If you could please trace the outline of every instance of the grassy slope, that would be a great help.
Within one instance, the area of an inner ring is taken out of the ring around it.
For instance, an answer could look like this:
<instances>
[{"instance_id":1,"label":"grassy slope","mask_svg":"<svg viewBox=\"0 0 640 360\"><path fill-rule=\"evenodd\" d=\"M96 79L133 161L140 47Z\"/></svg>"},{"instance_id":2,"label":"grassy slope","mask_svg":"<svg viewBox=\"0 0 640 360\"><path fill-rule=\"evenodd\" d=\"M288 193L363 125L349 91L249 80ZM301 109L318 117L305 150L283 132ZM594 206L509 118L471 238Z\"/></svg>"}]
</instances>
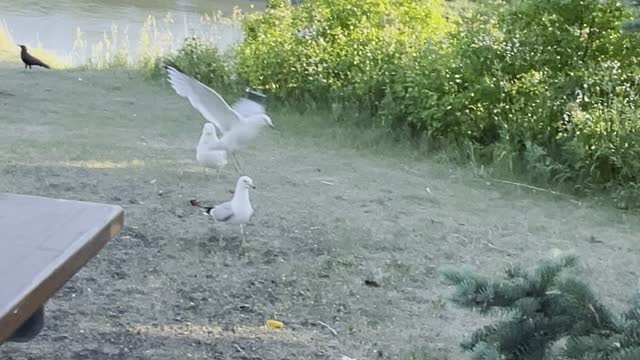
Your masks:
<instances>
[{"instance_id":1,"label":"grassy slope","mask_svg":"<svg viewBox=\"0 0 640 360\"><path fill-rule=\"evenodd\" d=\"M145 83L136 73L33 70L24 74L19 65L0 68L0 187L2 191L117 203L125 207L127 229L50 301L50 321L43 335L30 345L11 344L0 348L0 359L23 359L49 352L53 359L83 358L116 359L130 353L141 359L173 359L190 353L194 359L241 357L236 344L246 353L266 359L339 358L340 353L359 359L372 358L378 349L391 359L419 346L452 359L461 358L456 345L480 320L445 303L448 290L438 282L439 266L469 264L485 272L496 271L511 262L531 263L549 255L552 249L577 253L585 262L585 272L607 303L619 309L638 283L640 221L634 216L542 194L523 193L513 188L499 188L472 179L465 173L428 162L415 162L401 157L405 151L378 146L377 156L335 147L337 134L348 140L353 134L322 126L321 118L311 119L272 114L279 131L267 134L243 154L244 166L260 188L251 196L256 212L245 249L240 247L235 226L213 225L187 204L190 198L225 200L237 177L230 165L219 182L206 181L194 161L194 149L203 120L165 85ZM267 318L281 319L288 325L285 333L259 330ZM372 276L382 283L382 288L365 287L361 280ZM324 321L339 332L338 338L313 321Z\"/></svg>"}]
</instances>

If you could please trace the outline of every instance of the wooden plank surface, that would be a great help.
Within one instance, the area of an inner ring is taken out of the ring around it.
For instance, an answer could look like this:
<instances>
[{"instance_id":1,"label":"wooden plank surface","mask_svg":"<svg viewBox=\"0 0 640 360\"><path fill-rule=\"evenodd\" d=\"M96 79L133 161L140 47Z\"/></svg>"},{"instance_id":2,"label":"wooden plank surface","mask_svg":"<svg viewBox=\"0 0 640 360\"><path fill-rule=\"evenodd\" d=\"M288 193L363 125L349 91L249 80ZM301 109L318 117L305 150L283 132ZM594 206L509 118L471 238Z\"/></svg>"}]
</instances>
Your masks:
<instances>
[{"instance_id":1,"label":"wooden plank surface","mask_svg":"<svg viewBox=\"0 0 640 360\"><path fill-rule=\"evenodd\" d=\"M14 194L0 193L0 344L4 341L79 270L102 249L104 245L121 231L124 223L123 209L118 206L96 203L75 201Z\"/></svg>"}]
</instances>

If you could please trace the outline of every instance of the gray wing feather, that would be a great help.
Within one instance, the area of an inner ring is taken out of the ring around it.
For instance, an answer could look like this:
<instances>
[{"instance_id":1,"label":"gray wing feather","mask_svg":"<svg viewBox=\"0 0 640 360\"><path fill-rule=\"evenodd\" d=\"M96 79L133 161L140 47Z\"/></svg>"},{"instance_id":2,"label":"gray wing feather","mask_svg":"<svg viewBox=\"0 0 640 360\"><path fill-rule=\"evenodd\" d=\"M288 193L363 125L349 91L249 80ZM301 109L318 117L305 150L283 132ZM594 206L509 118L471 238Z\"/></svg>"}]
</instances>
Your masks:
<instances>
[{"instance_id":1,"label":"gray wing feather","mask_svg":"<svg viewBox=\"0 0 640 360\"><path fill-rule=\"evenodd\" d=\"M236 102L232 105L232 109L239 114L244 118L255 115L260 114L265 114L265 107L261 104L247 98L241 98Z\"/></svg>"},{"instance_id":2,"label":"gray wing feather","mask_svg":"<svg viewBox=\"0 0 640 360\"><path fill-rule=\"evenodd\" d=\"M219 205L215 206L212 212L213 212L213 216L216 221L220 221L223 222L227 221L232 218L234 214L232 209L231 202L226 202Z\"/></svg>"},{"instance_id":3,"label":"gray wing feather","mask_svg":"<svg viewBox=\"0 0 640 360\"><path fill-rule=\"evenodd\" d=\"M193 107L200 112L205 119L215 125L221 133L225 133L235 126L241 123L241 119L238 113L228 105L222 97L212 89L197 80L190 77L176 70L175 68L168 66L167 69L170 83L177 94L188 99Z\"/></svg>"}]
</instances>

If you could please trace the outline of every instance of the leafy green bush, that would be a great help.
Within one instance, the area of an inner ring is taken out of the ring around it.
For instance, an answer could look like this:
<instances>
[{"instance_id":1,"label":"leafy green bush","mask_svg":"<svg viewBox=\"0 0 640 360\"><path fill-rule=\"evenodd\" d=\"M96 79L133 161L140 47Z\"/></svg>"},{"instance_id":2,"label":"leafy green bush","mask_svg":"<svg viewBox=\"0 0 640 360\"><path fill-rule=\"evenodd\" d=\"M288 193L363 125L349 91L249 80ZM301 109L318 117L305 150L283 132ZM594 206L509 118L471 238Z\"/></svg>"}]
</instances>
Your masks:
<instances>
[{"instance_id":1,"label":"leafy green bush","mask_svg":"<svg viewBox=\"0 0 640 360\"><path fill-rule=\"evenodd\" d=\"M449 47L443 51L424 46L421 56L401 68L388 87L380 116L388 123L405 123L418 132L456 142L470 142L480 145L484 160L490 162L504 162L510 170L527 173L535 182L571 182L583 189L614 185L640 183L640 172L637 164L638 122L635 118L635 108L640 104L634 92L638 76L638 35L622 33L621 24L632 16L619 2L604 0L530 0L511 6L495 5L463 18L460 28L449 37ZM581 96L589 101L577 100L577 94Z\"/></svg>"},{"instance_id":2,"label":"leafy green bush","mask_svg":"<svg viewBox=\"0 0 640 360\"><path fill-rule=\"evenodd\" d=\"M482 135L489 127L493 108L500 102L499 77L493 73L495 66L495 51L491 38L496 31L494 18L481 14L477 14L463 18L463 25L448 38L449 47L424 46L418 56L396 68L396 74L390 81L385 97L384 104L379 115L385 124L392 124L396 127L403 122L416 133L424 133L433 138L442 138L450 141L459 142L470 140L481 142Z\"/></svg>"},{"instance_id":3,"label":"leafy green bush","mask_svg":"<svg viewBox=\"0 0 640 360\"><path fill-rule=\"evenodd\" d=\"M244 23L245 39L238 49L238 74L247 79L254 87L267 91L280 98L291 102L312 100L321 103L354 101L363 106L377 106L387 82L394 76L393 67L411 60L428 40L435 41L451 27L443 17L442 0L318 0L306 1L294 8L285 1L271 1L267 11L249 17Z\"/></svg>"},{"instance_id":4,"label":"leafy green bush","mask_svg":"<svg viewBox=\"0 0 640 360\"><path fill-rule=\"evenodd\" d=\"M591 76L585 80L583 88L579 90L567 113L570 123L569 129L560 136L570 140L567 153L574 157L568 163L571 170L575 172L579 181L598 185L613 182L617 185L640 183L640 111L640 95L637 91L638 83L638 75L621 72L619 62L605 62L587 72Z\"/></svg>"}]
</instances>

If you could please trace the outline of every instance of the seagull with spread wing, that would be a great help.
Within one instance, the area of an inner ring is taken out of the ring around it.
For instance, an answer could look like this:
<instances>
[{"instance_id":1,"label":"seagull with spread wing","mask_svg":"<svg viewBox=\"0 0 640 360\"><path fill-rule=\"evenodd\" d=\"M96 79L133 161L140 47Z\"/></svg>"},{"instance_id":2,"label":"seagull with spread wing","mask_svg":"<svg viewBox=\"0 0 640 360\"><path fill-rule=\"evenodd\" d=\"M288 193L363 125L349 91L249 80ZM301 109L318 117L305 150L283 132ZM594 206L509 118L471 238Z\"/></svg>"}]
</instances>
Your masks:
<instances>
[{"instance_id":1,"label":"seagull with spread wing","mask_svg":"<svg viewBox=\"0 0 640 360\"><path fill-rule=\"evenodd\" d=\"M235 169L242 175L241 165L236 153L239 149L245 146L256 137L262 127L267 126L274 127L271 119L266 113L263 105L247 98L242 98L231 106L215 91L194 78L190 77L179 71L174 66L166 65L169 81L177 94L188 99L193 107L209 122L213 124L221 135L216 143L210 146L208 150L222 150L233 154Z\"/></svg>"}]
</instances>

